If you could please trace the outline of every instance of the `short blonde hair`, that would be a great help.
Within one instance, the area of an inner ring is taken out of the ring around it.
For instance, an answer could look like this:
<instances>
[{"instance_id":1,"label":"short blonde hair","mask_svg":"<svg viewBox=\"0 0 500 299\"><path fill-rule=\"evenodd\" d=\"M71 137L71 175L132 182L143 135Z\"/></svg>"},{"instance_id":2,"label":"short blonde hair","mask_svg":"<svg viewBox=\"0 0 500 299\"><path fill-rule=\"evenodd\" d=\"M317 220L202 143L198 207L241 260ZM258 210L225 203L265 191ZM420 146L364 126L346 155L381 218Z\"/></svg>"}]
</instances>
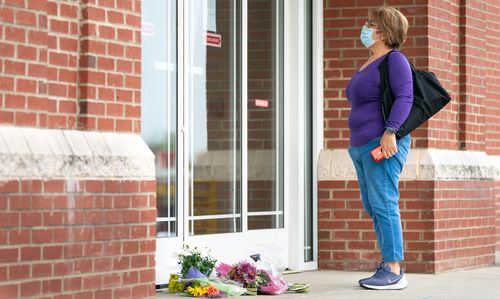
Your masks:
<instances>
[{"instance_id":1,"label":"short blonde hair","mask_svg":"<svg viewBox=\"0 0 500 299\"><path fill-rule=\"evenodd\" d=\"M376 8L370 11L369 18L377 25L377 29L384 37L384 41L386 45L390 48L395 49L399 49L406 40L408 28L409 26L407 18L398 10L396 8L387 6Z\"/></svg>"}]
</instances>

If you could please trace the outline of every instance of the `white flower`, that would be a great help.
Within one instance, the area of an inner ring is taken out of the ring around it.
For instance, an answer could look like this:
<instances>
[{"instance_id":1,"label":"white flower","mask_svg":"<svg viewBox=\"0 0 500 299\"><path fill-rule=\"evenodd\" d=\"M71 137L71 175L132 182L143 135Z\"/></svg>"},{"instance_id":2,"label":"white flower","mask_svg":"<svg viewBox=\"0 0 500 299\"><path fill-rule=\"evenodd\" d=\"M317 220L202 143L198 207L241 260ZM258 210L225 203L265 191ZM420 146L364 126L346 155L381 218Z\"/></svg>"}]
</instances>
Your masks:
<instances>
[{"instance_id":1,"label":"white flower","mask_svg":"<svg viewBox=\"0 0 500 299\"><path fill-rule=\"evenodd\" d=\"M181 256L185 255L185 251L181 250L179 250L175 252L174 251L173 255L175 258L179 258Z\"/></svg>"}]
</instances>

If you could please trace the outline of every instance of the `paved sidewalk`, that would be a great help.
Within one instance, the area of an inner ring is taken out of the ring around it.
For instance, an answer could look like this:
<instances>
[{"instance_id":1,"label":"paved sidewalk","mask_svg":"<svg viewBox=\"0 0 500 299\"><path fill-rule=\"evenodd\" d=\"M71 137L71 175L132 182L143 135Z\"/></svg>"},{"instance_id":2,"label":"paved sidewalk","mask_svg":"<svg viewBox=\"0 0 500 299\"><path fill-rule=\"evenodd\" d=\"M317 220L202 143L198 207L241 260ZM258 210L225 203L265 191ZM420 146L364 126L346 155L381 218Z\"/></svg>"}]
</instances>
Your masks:
<instances>
[{"instance_id":1,"label":"paved sidewalk","mask_svg":"<svg viewBox=\"0 0 500 299\"><path fill-rule=\"evenodd\" d=\"M381 291L367 290L357 286L357 281L372 274L365 272L341 271L313 271L294 274L288 274L283 277L289 282L311 282L311 292L307 294L298 294L292 293L274 297L279 298L360 298L366 299L375 298L391 298L446 299L450 298L457 299L481 299L500 298L500 265L483 268L455 271L436 275L428 274L406 274L410 285L405 290L395 291ZM163 293L158 293L157 298L187 298L186 296ZM243 298L253 298L248 295ZM265 296L256 296L260 298Z\"/></svg>"}]
</instances>

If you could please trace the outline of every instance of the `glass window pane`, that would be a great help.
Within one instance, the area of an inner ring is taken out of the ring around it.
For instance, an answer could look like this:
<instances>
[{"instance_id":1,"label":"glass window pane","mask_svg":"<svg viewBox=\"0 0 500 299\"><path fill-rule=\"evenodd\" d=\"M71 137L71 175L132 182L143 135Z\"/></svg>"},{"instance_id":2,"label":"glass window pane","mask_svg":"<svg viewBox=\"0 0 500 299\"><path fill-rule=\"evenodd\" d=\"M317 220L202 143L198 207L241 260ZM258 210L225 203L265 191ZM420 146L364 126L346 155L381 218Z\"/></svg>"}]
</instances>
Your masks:
<instances>
[{"instance_id":1,"label":"glass window pane","mask_svg":"<svg viewBox=\"0 0 500 299\"><path fill-rule=\"evenodd\" d=\"M241 161L240 145L241 141L241 113L240 70L241 66L240 11L240 1L228 0L208 1L190 0L185 2L186 14L187 77L188 123L189 195L189 231L190 235L234 232L241 231L241 185L240 181ZM214 220L196 220L198 216L217 215Z\"/></svg>"},{"instance_id":2,"label":"glass window pane","mask_svg":"<svg viewBox=\"0 0 500 299\"><path fill-rule=\"evenodd\" d=\"M241 226L240 228L241 222L239 216L237 217L223 218L203 220L194 220L189 222L190 227L190 231L194 231L194 235L213 234L228 233L241 231Z\"/></svg>"},{"instance_id":3,"label":"glass window pane","mask_svg":"<svg viewBox=\"0 0 500 299\"><path fill-rule=\"evenodd\" d=\"M261 229L278 228L282 228L284 224L283 222L284 218L283 215L264 215L260 216L249 216L248 219L248 229L250 230Z\"/></svg>"},{"instance_id":4,"label":"glass window pane","mask_svg":"<svg viewBox=\"0 0 500 299\"><path fill-rule=\"evenodd\" d=\"M177 204L176 187L177 179L176 175L177 169L177 49L177 19L177 5L175 0L149 0L142 3L142 81L141 96L142 100L141 107L141 135L155 155L157 186L157 209L158 213L157 232L157 237L177 236Z\"/></svg>"},{"instance_id":5,"label":"glass window pane","mask_svg":"<svg viewBox=\"0 0 500 299\"><path fill-rule=\"evenodd\" d=\"M282 113L283 107L281 99L282 95L281 82L281 60L283 56L280 45L281 33L281 18L278 13L278 0L256 0L248 2L248 212L283 212L282 173L282 159L283 155L282 146ZM282 214L280 217L270 216L249 216L248 229L283 228Z\"/></svg>"}]
</instances>

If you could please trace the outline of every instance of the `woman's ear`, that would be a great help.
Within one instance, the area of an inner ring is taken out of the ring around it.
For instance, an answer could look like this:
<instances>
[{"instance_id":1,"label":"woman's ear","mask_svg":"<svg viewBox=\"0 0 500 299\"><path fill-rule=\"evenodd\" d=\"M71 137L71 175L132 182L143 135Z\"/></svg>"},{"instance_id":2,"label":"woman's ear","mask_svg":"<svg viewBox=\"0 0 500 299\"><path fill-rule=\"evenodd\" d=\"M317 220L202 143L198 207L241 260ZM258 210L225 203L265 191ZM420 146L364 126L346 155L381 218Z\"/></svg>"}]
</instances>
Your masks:
<instances>
[{"instance_id":1,"label":"woman's ear","mask_svg":"<svg viewBox=\"0 0 500 299\"><path fill-rule=\"evenodd\" d=\"M380 37L380 40L384 41L385 39L384 35L381 33L383 32L377 31L377 33Z\"/></svg>"}]
</instances>

